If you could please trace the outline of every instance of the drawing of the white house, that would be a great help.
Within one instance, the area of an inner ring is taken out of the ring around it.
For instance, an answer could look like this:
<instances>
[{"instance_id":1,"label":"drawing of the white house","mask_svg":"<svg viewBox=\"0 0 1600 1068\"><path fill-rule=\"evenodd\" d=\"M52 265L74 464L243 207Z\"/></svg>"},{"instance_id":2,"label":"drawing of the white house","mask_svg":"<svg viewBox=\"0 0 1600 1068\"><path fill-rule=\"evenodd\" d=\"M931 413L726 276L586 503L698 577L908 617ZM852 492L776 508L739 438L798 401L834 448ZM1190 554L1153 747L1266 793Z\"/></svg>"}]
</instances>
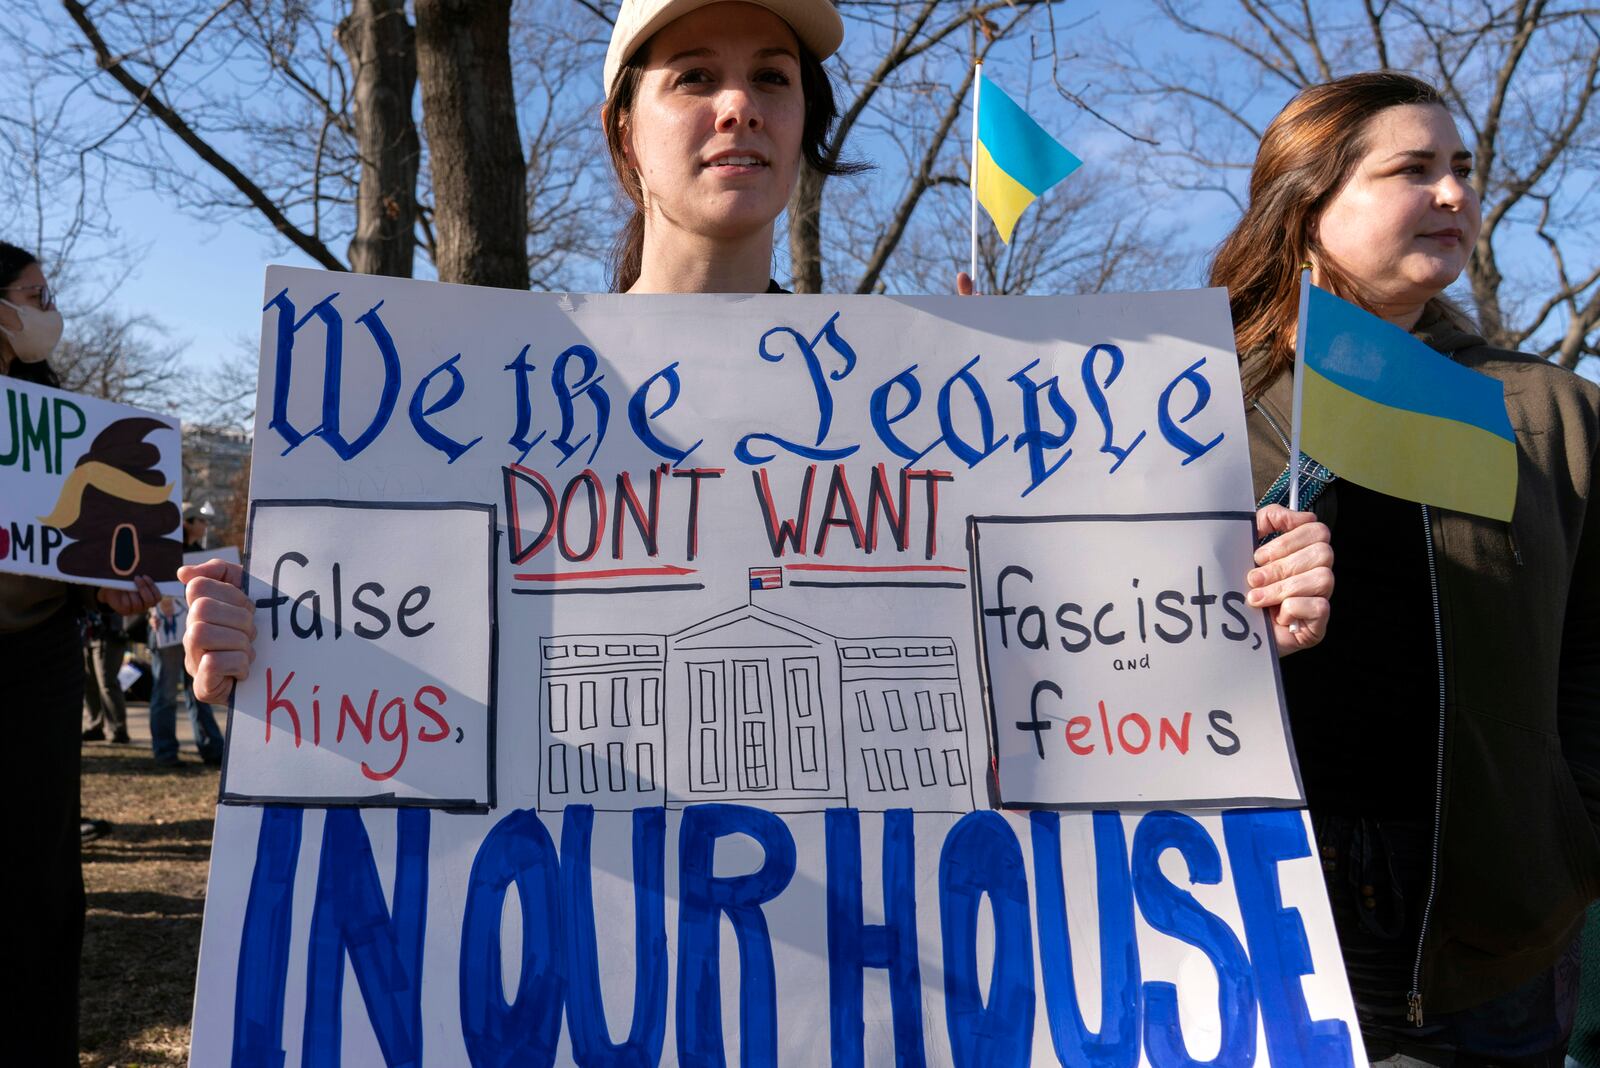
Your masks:
<instances>
[{"instance_id":1,"label":"drawing of the white house","mask_svg":"<svg viewBox=\"0 0 1600 1068\"><path fill-rule=\"evenodd\" d=\"M966 812L974 808L974 782L968 762L967 722L954 641L937 637L840 638L764 608L746 604L668 635L608 634L549 636L540 642L540 808L549 812L573 803L618 810L661 804L672 807L714 801L750 803L779 812L809 811L844 805L866 810L913 807L921 811Z\"/></svg>"}]
</instances>

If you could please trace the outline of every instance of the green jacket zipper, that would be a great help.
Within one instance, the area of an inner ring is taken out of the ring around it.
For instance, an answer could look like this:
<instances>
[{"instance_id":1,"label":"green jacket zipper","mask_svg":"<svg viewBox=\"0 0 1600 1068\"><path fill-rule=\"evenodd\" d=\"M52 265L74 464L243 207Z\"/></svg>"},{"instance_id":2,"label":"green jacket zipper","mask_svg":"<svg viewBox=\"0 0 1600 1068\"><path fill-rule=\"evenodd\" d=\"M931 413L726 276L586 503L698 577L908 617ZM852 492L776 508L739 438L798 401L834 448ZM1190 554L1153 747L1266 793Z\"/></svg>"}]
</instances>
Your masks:
<instances>
[{"instance_id":1,"label":"green jacket zipper","mask_svg":"<svg viewBox=\"0 0 1600 1068\"><path fill-rule=\"evenodd\" d=\"M1422 914L1407 1008L1407 1021L1420 1029L1424 1022L1420 984L1424 947L1438 885L1445 759L1446 692L1445 661L1438 576L1430 513L1427 505L1421 505L1433 618L1439 694L1437 748L1435 775L1435 797L1428 890Z\"/></svg>"}]
</instances>

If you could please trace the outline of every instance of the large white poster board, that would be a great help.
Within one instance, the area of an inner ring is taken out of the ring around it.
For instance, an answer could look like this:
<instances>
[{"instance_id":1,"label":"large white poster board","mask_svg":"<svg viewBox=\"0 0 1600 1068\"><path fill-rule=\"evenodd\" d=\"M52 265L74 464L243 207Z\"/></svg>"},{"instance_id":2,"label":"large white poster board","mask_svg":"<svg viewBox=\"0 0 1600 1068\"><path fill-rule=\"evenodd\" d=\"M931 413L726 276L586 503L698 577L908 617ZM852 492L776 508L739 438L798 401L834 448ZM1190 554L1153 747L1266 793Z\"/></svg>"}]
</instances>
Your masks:
<instances>
[{"instance_id":1,"label":"large white poster board","mask_svg":"<svg viewBox=\"0 0 1600 1068\"><path fill-rule=\"evenodd\" d=\"M169 593L180 591L174 575L181 560L181 433L178 421L159 414L0 375L0 571L106 587L133 588L136 576L148 576Z\"/></svg>"},{"instance_id":2,"label":"large white poster board","mask_svg":"<svg viewBox=\"0 0 1600 1068\"><path fill-rule=\"evenodd\" d=\"M1214 291L1068 299L544 296L274 268L267 277L247 575L259 633L254 672L235 694L196 1004L193 1064L1178 1064L1352 1064L1363 1059L1283 720L1267 621L1241 603L1253 534L1241 406L1224 294Z\"/></svg>"}]
</instances>

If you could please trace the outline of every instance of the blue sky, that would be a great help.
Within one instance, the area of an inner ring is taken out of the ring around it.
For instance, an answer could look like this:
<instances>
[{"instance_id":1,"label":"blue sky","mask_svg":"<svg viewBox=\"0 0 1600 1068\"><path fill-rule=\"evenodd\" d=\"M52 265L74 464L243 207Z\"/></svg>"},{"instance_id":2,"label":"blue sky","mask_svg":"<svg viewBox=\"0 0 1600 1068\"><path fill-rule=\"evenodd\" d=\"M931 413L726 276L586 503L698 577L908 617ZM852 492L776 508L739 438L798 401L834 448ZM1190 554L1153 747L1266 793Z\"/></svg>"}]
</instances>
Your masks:
<instances>
[{"instance_id":1,"label":"blue sky","mask_svg":"<svg viewBox=\"0 0 1600 1068\"><path fill-rule=\"evenodd\" d=\"M258 216L219 212L213 222L202 222L153 192L125 187L106 194L121 242L142 253L129 275L111 300L125 311L148 314L165 326L174 342L183 343L188 364L200 369L253 344L260 320L262 273L268 263L314 266L306 256L269 232ZM1086 4L1072 8L1073 19L1089 19L1084 27L1072 28L1057 17L1064 49L1092 41L1091 32L1102 25L1116 33L1132 30L1151 55L1181 47L1183 43L1169 27L1138 5L1108 4L1098 8ZM1209 248L1224 234L1236 213L1222 196L1196 197L1169 193L1157 205L1163 219L1178 224L1185 245L1195 251ZM1103 155L1126 145L1121 137L1082 113L1060 109L1055 116L1056 131L1091 167L1111 165ZM1025 67L1012 55L990 68L1013 93ZM1172 280L1172 288L1202 284L1197 267ZM40 18L59 24L59 8L38 8ZM432 269L418 256L418 277L429 277ZM1269 115L1282 101L1259 101Z\"/></svg>"}]
</instances>

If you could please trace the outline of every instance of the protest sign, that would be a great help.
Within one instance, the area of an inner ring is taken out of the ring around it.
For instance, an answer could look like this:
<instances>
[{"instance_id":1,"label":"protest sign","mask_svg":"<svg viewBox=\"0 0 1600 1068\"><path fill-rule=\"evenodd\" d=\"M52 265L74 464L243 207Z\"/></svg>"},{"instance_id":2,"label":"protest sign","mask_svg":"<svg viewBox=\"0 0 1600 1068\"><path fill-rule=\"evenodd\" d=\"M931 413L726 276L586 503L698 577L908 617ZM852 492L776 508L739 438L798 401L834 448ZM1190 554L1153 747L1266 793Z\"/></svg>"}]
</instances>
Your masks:
<instances>
[{"instance_id":1,"label":"protest sign","mask_svg":"<svg viewBox=\"0 0 1600 1068\"><path fill-rule=\"evenodd\" d=\"M193 1064L876 1064L1179 1063L1353 1064L1362 1056L1286 732L1267 620L1242 602L1254 535L1242 414L1225 297L1220 291L1041 299L545 296L273 268L267 278L247 576L258 632L255 666L233 701L196 1005Z\"/></svg>"},{"instance_id":2,"label":"protest sign","mask_svg":"<svg viewBox=\"0 0 1600 1068\"><path fill-rule=\"evenodd\" d=\"M181 499L181 429L175 420L147 411L4 376L0 381L5 406L0 418L0 571L106 587L133 588L136 576L147 575L167 592L178 591L175 576L182 549L179 506Z\"/></svg>"},{"instance_id":3,"label":"protest sign","mask_svg":"<svg viewBox=\"0 0 1600 1068\"><path fill-rule=\"evenodd\" d=\"M150 610L150 647L157 649L181 645L186 627L188 611L186 599L181 595L164 597ZM211 559L219 559L236 564L242 562L237 546L225 546L214 549L185 552L182 557L183 565L195 565Z\"/></svg>"}]
</instances>

